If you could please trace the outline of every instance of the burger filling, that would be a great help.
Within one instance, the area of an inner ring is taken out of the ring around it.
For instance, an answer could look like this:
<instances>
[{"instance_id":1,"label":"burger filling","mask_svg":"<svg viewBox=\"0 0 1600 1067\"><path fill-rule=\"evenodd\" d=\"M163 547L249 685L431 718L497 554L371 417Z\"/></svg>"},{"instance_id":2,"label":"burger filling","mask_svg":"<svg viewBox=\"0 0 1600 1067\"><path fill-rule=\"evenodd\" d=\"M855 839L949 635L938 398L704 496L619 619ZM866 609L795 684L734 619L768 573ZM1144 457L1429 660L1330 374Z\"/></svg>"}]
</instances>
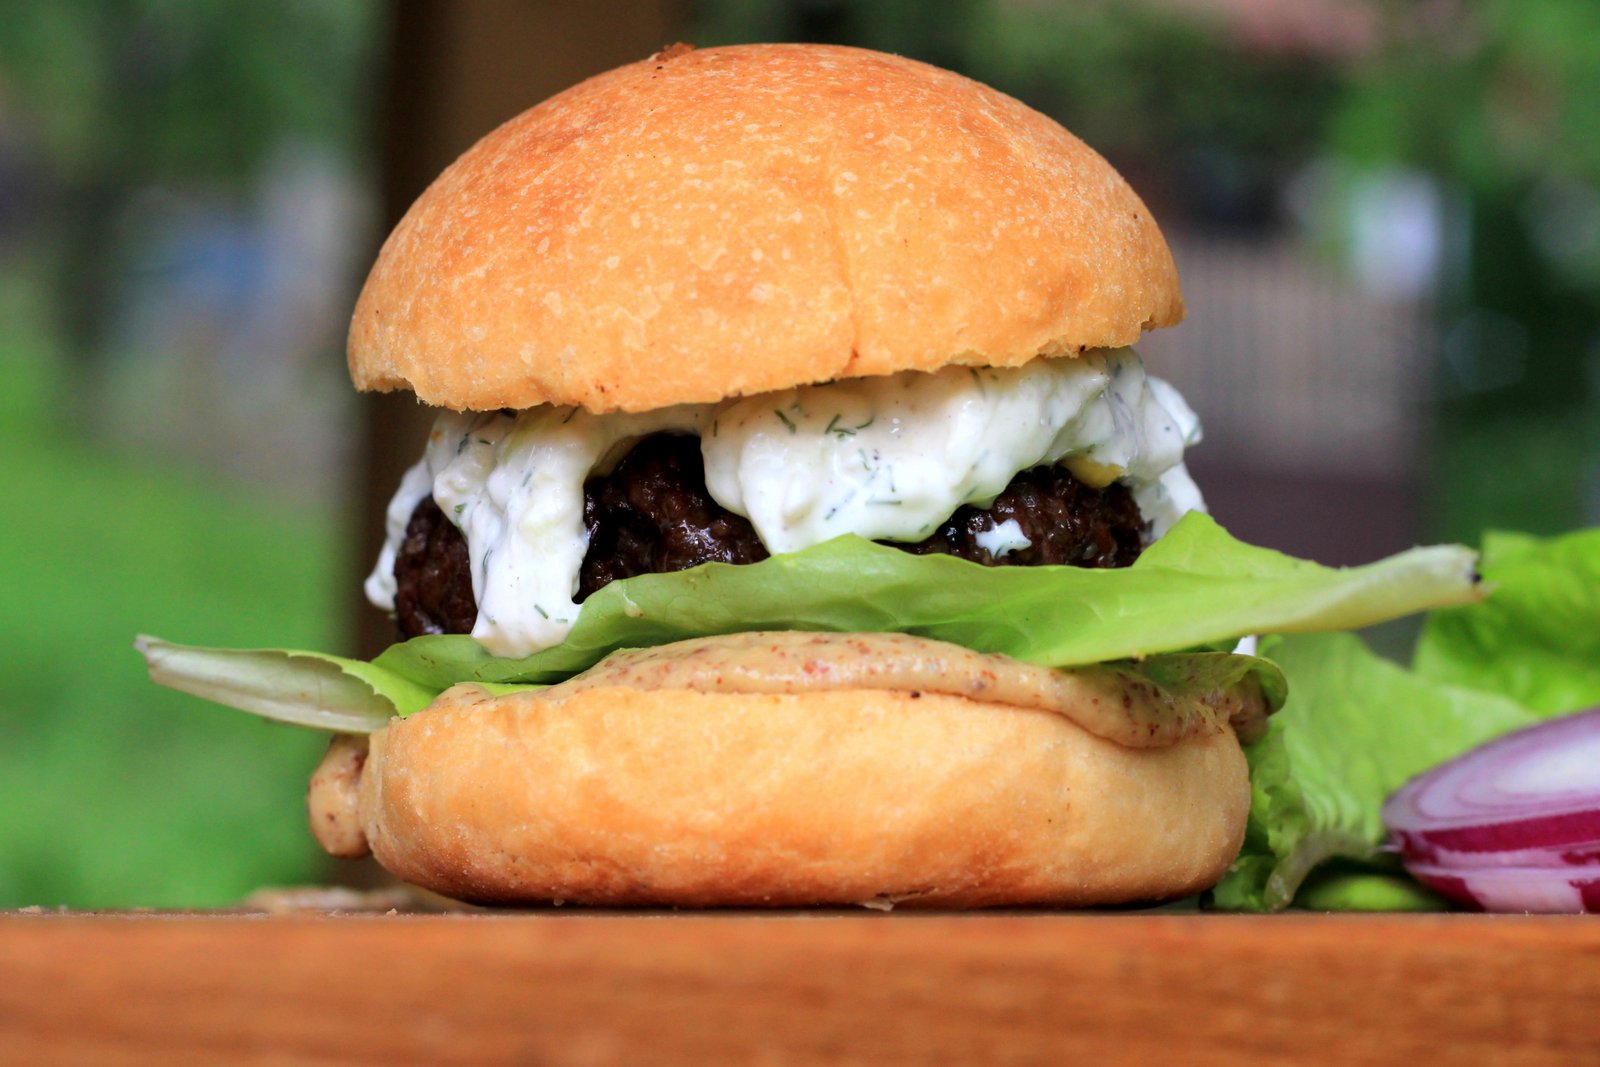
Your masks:
<instances>
[{"instance_id":1,"label":"burger filling","mask_svg":"<svg viewBox=\"0 0 1600 1067\"><path fill-rule=\"evenodd\" d=\"M1197 421L1173 388L1146 375L1134 352L1125 349L1004 369L959 367L829 383L703 405L597 416L568 406L493 413L444 413L436 423L424 457L405 476L388 512L388 540L366 589L374 603L395 613L404 634L469 632L496 655L524 655L561 642L586 597L615 579L712 562L747 563L851 533L919 553L944 552L987 564L1127 565L1185 511L1204 506L1182 463L1183 449L1200 438Z\"/></svg>"},{"instance_id":2,"label":"burger filling","mask_svg":"<svg viewBox=\"0 0 1600 1067\"><path fill-rule=\"evenodd\" d=\"M707 562L753 563L770 555L748 520L719 506L706 489L698 438L658 433L637 443L610 474L590 479L584 486L584 519L589 541L580 572L576 603L612 581L641 574L681 570ZM1057 564L1091 567L1121 567L1133 562L1143 546L1147 527L1127 487L1117 482L1100 490L1084 485L1062 466L1041 466L1019 473L989 507L962 505L934 534L915 543L883 542L916 554L944 553L987 565ZM428 495L414 509L396 557L394 611L402 636L472 632L478 616L465 537Z\"/></svg>"}]
</instances>

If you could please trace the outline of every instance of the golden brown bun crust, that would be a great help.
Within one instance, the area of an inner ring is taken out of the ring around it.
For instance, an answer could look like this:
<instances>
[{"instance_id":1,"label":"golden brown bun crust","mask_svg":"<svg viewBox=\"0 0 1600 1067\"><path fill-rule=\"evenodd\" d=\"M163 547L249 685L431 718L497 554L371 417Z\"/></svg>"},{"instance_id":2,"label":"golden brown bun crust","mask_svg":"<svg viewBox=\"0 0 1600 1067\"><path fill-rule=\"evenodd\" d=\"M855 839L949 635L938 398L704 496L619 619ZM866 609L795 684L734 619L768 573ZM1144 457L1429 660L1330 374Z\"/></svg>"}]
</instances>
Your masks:
<instances>
[{"instance_id":1,"label":"golden brown bun crust","mask_svg":"<svg viewBox=\"0 0 1600 1067\"><path fill-rule=\"evenodd\" d=\"M407 881L461 900L509 903L555 900L614 905L817 905L885 901L947 906L1026 904L1090 905L1186 895L1217 882L1240 847L1249 803L1246 762L1230 730L1224 730L1161 749L1129 749L1089 734L1059 715L930 694L857 690L761 695L593 688L560 703L491 695L468 684L445 692L433 706L374 735L360 793L360 820L378 862Z\"/></svg>"},{"instance_id":2,"label":"golden brown bun crust","mask_svg":"<svg viewBox=\"0 0 1600 1067\"><path fill-rule=\"evenodd\" d=\"M411 389L426 403L460 410L575 403L593 411L638 411L829 380L959 364L1013 366L1037 356L1130 344L1147 328L1175 324L1184 312L1171 254L1144 204L1109 164L1052 120L979 83L917 62L863 50L823 46L755 45L700 50L625 66L579 84L499 127L448 168L415 204L385 244L357 305L348 344L351 375L361 389Z\"/></svg>"}]
</instances>

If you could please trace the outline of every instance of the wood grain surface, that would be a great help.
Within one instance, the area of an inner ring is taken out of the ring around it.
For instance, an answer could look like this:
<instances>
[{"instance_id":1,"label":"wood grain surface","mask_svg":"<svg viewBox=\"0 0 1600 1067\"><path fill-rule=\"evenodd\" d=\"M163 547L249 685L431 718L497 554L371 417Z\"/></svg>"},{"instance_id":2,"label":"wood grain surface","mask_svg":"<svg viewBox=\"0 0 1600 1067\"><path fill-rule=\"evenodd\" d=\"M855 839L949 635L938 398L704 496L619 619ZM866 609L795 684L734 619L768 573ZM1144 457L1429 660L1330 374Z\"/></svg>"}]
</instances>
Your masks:
<instances>
[{"instance_id":1,"label":"wood grain surface","mask_svg":"<svg viewBox=\"0 0 1600 1067\"><path fill-rule=\"evenodd\" d=\"M1600 922L1577 917L1110 914L626 914L567 912L505 914L328 916L12 915L0 916L0 1062L8 1064L342 1063L513 1064L1125 1064L1600 1064Z\"/></svg>"}]
</instances>

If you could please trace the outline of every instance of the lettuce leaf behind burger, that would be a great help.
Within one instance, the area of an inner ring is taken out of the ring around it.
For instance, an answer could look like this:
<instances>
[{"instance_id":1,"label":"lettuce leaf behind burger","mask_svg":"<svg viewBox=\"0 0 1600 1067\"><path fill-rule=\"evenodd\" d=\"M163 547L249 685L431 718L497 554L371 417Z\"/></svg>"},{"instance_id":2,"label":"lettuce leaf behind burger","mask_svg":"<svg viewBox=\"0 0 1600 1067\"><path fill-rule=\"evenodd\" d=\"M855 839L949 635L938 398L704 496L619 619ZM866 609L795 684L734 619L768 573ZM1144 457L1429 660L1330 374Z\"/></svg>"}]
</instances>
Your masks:
<instances>
[{"instance_id":1,"label":"lettuce leaf behind burger","mask_svg":"<svg viewBox=\"0 0 1600 1067\"><path fill-rule=\"evenodd\" d=\"M1486 601L1468 608L1434 612L1429 616L1415 652L1414 669L1423 676L1442 682L1506 696L1543 715L1600 705L1600 527L1547 540L1523 534L1492 532L1484 537L1483 568L1491 593Z\"/></svg>"},{"instance_id":2,"label":"lettuce leaf behind burger","mask_svg":"<svg viewBox=\"0 0 1600 1067\"><path fill-rule=\"evenodd\" d=\"M371 663L297 650L217 650L139 638L155 681L282 721L341 730L379 729L390 715L419 711L441 690L464 680L507 686L550 684L579 673L617 649L658 645L699 636L769 629L911 633L1050 667L1067 667L1227 646L1245 634L1345 629L1475 597L1474 553L1456 546L1416 549L1364 567L1332 569L1238 542L1207 516L1191 512L1129 569L1089 570L1065 567L989 568L947 556L916 556L850 536L744 567L719 564L613 582L588 599L564 644L518 659L495 658L466 636L424 636L393 646ZM1148 660L1143 669L1168 679L1185 673ZM1275 667L1255 667L1270 692L1278 690Z\"/></svg>"},{"instance_id":3,"label":"lettuce leaf behind burger","mask_svg":"<svg viewBox=\"0 0 1600 1067\"><path fill-rule=\"evenodd\" d=\"M1212 892L1212 903L1227 910L1272 911L1289 906L1309 872L1335 857L1370 862L1379 859L1384 830L1379 813L1384 800L1407 779L1488 739L1536 720L1530 711L1502 696L1430 682L1370 651L1359 637L1346 633L1294 635L1262 642L1261 652L1285 671L1290 697L1271 722L1267 736L1245 750L1251 766L1252 803L1243 850L1222 882Z\"/></svg>"},{"instance_id":4,"label":"lettuce leaf behind burger","mask_svg":"<svg viewBox=\"0 0 1600 1067\"><path fill-rule=\"evenodd\" d=\"M1359 894L1296 896L1304 877L1326 859L1355 859L1369 870L1395 869L1382 852L1381 804L1409 778L1503 733L1548 717L1600 704L1600 528L1546 540L1520 534L1490 533L1485 538L1482 566L1488 597L1480 602L1430 613L1415 650L1413 670L1381 658L1349 634L1297 636L1263 643L1262 654L1272 658L1287 675L1290 697L1263 740L1248 748L1254 795L1246 843L1231 872L1213 892L1213 903L1229 909L1274 910L1293 903L1365 908L1359 898L1375 884L1351 869L1341 881Z\"/></svg>"}]
</instances>

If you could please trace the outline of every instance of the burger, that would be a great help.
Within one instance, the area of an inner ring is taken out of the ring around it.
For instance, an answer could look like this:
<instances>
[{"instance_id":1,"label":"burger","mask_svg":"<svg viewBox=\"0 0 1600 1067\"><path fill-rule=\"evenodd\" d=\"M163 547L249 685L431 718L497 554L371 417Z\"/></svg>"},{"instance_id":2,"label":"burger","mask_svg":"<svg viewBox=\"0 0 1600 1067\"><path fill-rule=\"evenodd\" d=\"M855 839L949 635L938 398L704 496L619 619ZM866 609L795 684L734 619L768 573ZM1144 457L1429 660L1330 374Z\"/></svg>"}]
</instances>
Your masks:
<instances>
[{"instance_id":1,"label":"burger","mask_svg":"<svg viewBox=\"0 0 1600 1067\"><path fill-rule=\"evenodd\" d=\"M438 412L427 443L394 492L367 596L395 619L399 641L370 663L301 650L216 650L139 637L153 680L267 717L336 734L309 788L312 834L334 856L368 854L404 881L471 903L711 906L1112 904L1184 897L1216 883L1241 849L1253 794L1245 751L1286 697L1282 671L1234 646L1246 634L1354 627L1474 596L1471 552L1423 548L1362 568L1332 570L1238 542L1210 520L1183 460L1200 427L1177 391L1145 370L1130 344L1184 314L1173 258L1147 208L1110 165L1054 122L982 84L917 62L858 49L779 45L667 51L572 87L491 132L426 189L385 243L356 305L347 354L359 388L408 391Z\"/></svg>"},{"instance_id":2,"label":"burger","mask_svg":"<svg viewBox=\"0 0 1600 1067\"><path fill-rule=\"evenodd\" d=\"M359 388L409 391L438 413L427 442L394 493L368 597L395 618L400 641L370 663L298 650L211 650L140 637L153 680L263 715L336 733L309 789L312 832L330 854L374 857L401 879L467 902L701 906L1106 904L1185 897L1218 881L1240 848L1253 795L1244 751L1285 697L1281 671L1233 647L1247 633L1352 627L1473 595L1465 550L1419 550L1364 568L1335 571L1236 542L1210 519L1183 462L1199 426L1176 390L1146 372L1130 344L1184 313L1173 259L1147 208L1110 165L1054 122L986 86L914 61L845 47L673 48L560 93L491 133L443 172L386 241L354 310L348 365Z\"/></svg>"},{"instance_id":3,"label":"burger","mask_svg":"<svg viewBox=\"0 0 1600 1067\"><path fill-rule=\"evenodd\" d=\"M1148 209L1110 165L1054 122L982 84L907 59L844 47L755 46L669 51L591 79L514 118L471 148L420 197L384 245L354 311L348 364L359 388L407 391L440 410L422 456L404 476L387 514L387 541L365 588L406 637L466 633L492 657L517 660L563 644L589 597L617 581L712 563L748 566L852 535L909 553L950 555L990 567L1125 567L1202 499L1182 464L1199 426L1174 389L1146 373L1129 344L1184 314L1174 261ZM1241 844L1250 794L1238 731L1258 729L1268 705L1253 675L1178 696L1116 669L1061 671L912 634L821 632L800 628L734 632L619 653L556 685L510 692L463 683L368 737L336 740L311 786L312 829L335 855L367 852L404 880L469 901L705 905L1106 903L1188 895L1217 881Z\"/></svg>"}]
</instances>

